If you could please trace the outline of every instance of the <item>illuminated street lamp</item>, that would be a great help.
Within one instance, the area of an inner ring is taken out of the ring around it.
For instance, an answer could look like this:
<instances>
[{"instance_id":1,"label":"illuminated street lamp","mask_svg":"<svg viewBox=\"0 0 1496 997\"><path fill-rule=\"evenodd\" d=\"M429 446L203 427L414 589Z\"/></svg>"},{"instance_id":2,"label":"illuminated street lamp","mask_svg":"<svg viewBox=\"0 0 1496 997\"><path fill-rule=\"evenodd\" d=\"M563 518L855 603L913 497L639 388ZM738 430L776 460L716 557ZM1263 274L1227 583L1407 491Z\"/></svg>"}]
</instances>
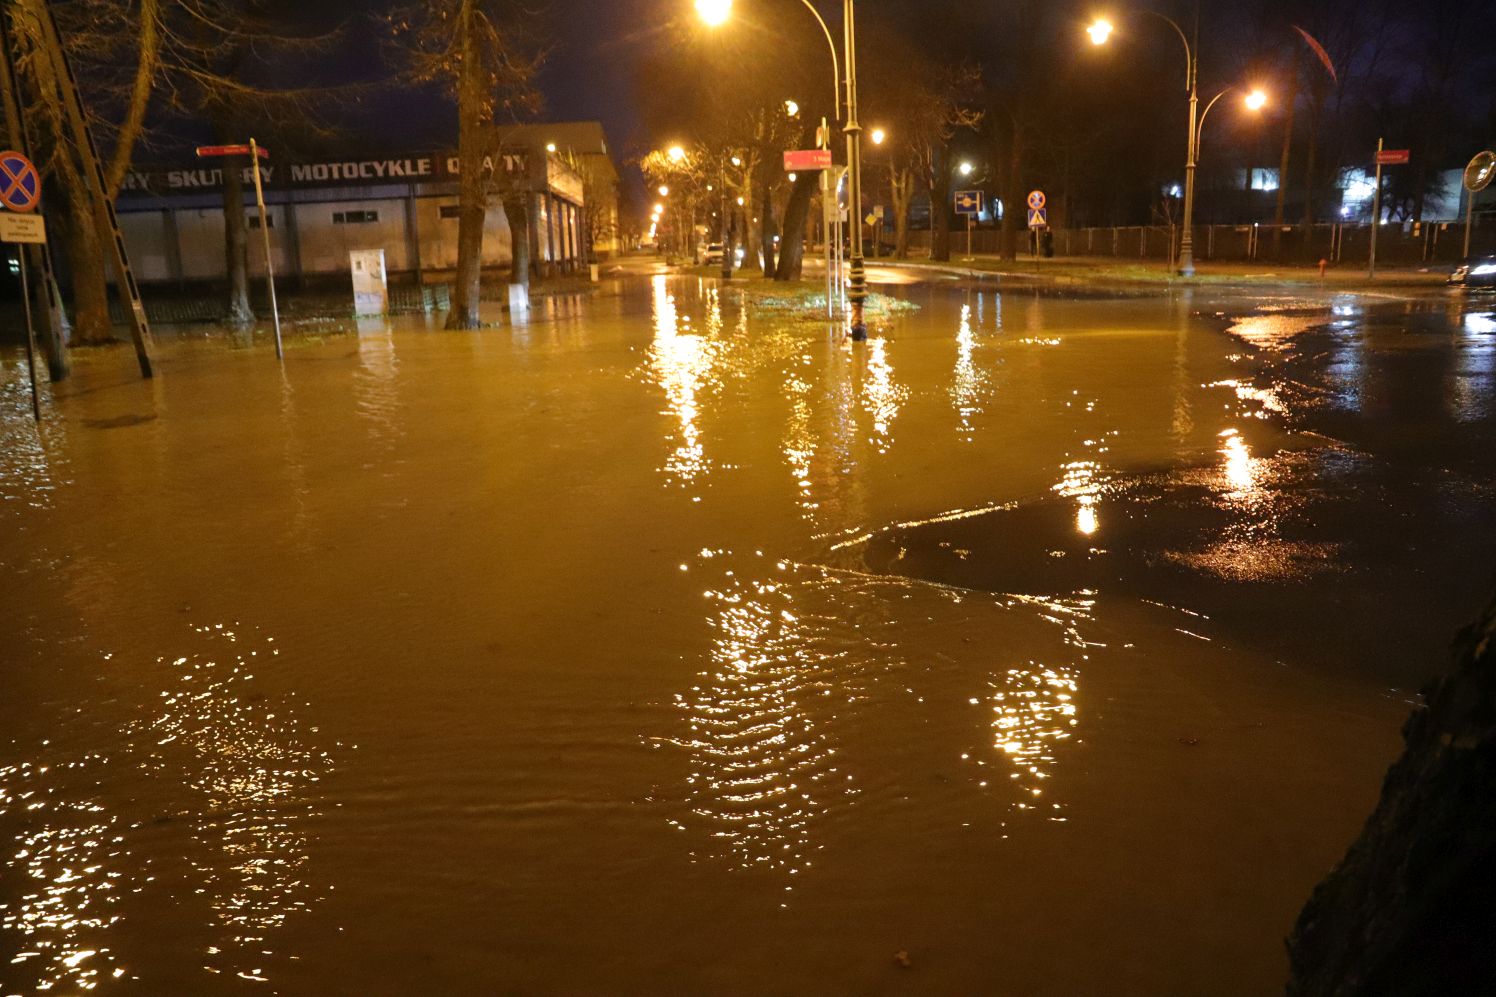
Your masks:
<instances>
[{"instance_id":1,"label":"illuminated street lamp","mask_svg":"<svg viewBox=\"0 0 1496 997\"><path fill-rule=\"evenodd\" d=\"M836 44L826 22L811 0L801 0L822 29L831 51L835 105L839 112L845 107L844 132L847 138L848 154L849 201L852 208L852 255L847 298L852 307L850 326L853 341L866 340L864 303L867 296L863 252L863 237L861 217L861 127L858 121L858 98L856 68L855 0L843 0L843 51L845 67L845 98L843 102L842 67L838 65ZM697 13L707 25L714 27L724 24L731 15L732 0L695 0Z\"/></svg>"},{"instance_id":2,"label":"illuminated street lamp","mask_svg":"<svg viewBox=\"0 0 1496 997\"><path fill-rule=\"evenodd\" d=\"M874 128L870 134L870 138L874 145L881 146L886 139L886 133L884 129L880 128Z\"/></svg>"},{"instance_id":3,"label":"illuminated street lamp","mask_svg":"<svg viewBox=\"0 0 1496 997\"><path fill-rule=\"evenodd\" d=\"M974 165L968 161L960 163L959 170L960 174L964 177L968 177L974 172Z\"/></svg>"},{"instance_id":4,"label":"illuminated street lamp","mask_svg":"<svg viewBox=\"0 0 1496 997\"><path fill-rule=\"evenodd\" d=\"M1268 103L1268 97L1262 90L1255 90L1246 97L1244 102L1246 107L1250 110L1254 111L1259 111Z\"/></svg>"},{"instance_id":5,"label":"illuminated street lamp","mask_svg":"<svg viewBox=\"0 0 1496 997\"><path fill-rule=\"evenodd\" d=\"M670 160L675 163L680 163L684 161L686 157L686 151L681 145L675 145L670 148L667 153Z\"/></svg>"},{"instance_id":6,"label":"illuminated street lamp","mask_svg":"<svg viewBox=\"0 0 1496 997\"><path fill-rule=\"evenodd\" d=\"M670 189L668 185L661 185L658 189L658 194L662 197L668 197L670 193Z\"/></svg>"},{"instance_id":7,"label":"illuminated street lamp","mask_svg":"<svg viewBox=\"0 0 1496 997\"><path fill-rule=\"evenodd\" d=\"M794 118L798 116L800 111L800 107L797 102L791 99L785 101L785 109L788 117Z\"/></svg>"},{"instance_id":8,"label":"illuminated street lamp","mask_svg":"<svg viewBox=\"0 0 1496 997\"><path fill-rule=\"evenodd\" d=\"M1195 274L1193 249L1193 216L1195 189L1195 178L1198 156L1199 119L1198 114L1198 7L1195 27L1196 41L1193 45L1181 26L1170 17L1144 7L1141 12L1162 19L1177 33L1184 47L1186 58L1186 90L1189 95L1189 133L1184 200L1183 228L1180 250L1180 273L1190 278ZM1086 29L1093 44L1098 46L1106 44L1114 31L1113 25L1105 19L1098 19Z\"/></svg>"}]
</instances>

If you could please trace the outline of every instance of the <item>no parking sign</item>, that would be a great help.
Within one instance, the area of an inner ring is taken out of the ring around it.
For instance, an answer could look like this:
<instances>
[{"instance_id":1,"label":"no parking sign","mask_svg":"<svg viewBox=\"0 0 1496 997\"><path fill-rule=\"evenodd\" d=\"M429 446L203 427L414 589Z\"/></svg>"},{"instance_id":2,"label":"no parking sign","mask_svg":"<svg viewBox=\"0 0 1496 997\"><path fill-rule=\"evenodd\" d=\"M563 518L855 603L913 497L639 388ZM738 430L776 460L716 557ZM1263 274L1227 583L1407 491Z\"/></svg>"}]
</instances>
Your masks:
<instances>
[{"instance_id":1,"label":"no parking sign","mask_svg":"<svg viewBox=\"0 0 1496 997\"><path fill-rule=\"evenodd\" d=\"M37 170L27 157L16 151L0 152L0 204L11 211L30 214L39 204L41 193L41 181Z\"/></svg>"}]
</instances>

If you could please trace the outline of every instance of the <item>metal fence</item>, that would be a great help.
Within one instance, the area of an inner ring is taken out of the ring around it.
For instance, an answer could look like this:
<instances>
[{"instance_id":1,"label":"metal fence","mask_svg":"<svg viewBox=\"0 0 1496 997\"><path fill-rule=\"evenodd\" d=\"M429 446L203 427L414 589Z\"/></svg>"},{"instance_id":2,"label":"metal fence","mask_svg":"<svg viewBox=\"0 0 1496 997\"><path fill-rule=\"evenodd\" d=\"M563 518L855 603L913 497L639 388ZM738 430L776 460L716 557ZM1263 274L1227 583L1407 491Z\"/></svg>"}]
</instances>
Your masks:
<instances>
[{"instance_id":1,"label":"metal fence","mask_svg":"<svg viewBox=\"0 0 1496 997\"><path fill-rule=\"evenodd\" d=\"M1311 227L1253 224L1195 226L1196 261L1254 262L1312 265L1323 259L1331 263L1365 262L1369 259L1370 225L1317 224ZM1099 257L1166 262L1177 258L1181 232L1174 226L1129 226L1054 230L1053 251L1058 256ZM1457 263L1463 256L1464 222L1437 222L1422 224L1383 224L1378 233L1378 261L1392 265L1443 265ZM1471 241L1471 254L1496 253L1496 219L1476 219ZM977 254L996 254L1000 249L1001 232L993 227L971 232L971 250ZM967 254L967 231L952 229L951 248L953 258ZM929 231L910 232L911 250L929 250ZM1033 251L1028 232L1020 233L1020 252Z\"/></svg>"}]
</instances>

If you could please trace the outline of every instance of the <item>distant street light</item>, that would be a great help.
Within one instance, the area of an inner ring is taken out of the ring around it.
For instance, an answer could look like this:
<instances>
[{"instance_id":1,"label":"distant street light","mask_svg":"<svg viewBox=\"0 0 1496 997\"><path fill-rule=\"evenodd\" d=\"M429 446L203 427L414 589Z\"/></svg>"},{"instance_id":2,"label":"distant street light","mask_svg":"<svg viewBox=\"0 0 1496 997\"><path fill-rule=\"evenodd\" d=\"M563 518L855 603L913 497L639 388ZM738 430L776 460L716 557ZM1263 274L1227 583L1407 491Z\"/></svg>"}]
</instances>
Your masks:
<instances>
[{"instance_id":1,"label":"distant street light","mask_svg":"<svg viewBox=\"0 0 1496 997\"><path fill-rule=\"evenodd\" d=\"M1086 28L1093 44L1098 46L1103 45L1108 41L1114 29L1113 25L1105 19L1099 19Z\"/></svg>"},{"instance_id":2,"label":"distant street light","mask_svg":"<svg viewBox=\"0 0 1496 997\"><path fill-rule=\"evenodd\" d=\"M880 128L875 128L870 132L870 137L873 144L881 146L886 139L886 133L884 129Z\"/></svg>"},{"instance_id":3,"label":"distant street light","mask_svg":"<svg viewBox=\"0 0 1496 997\"><path fill-rule=\"evenodd\" d=\"M555 153L557 151L557 147L556 143L552 142L546 145L546 150L551 153Z\"/></svg>"},{"instance_id":4,"label":"distant street light","mask_svg":"<svg viewBox=\"0 0 1496 997\"><path fill-rule=\"evenodd\" d=\"M661 185L658 189L658 194L662 197L668 197L670 193L670 188L666 185Z\"/></svg>"},{"instance_id":5,"label":"distant street light","mask_svg":"<svg viewBox=\"0 0 1496 997\"><path fill-rule=\"evenodd\" d=\"M959 171L963 177L970 176L974 170L973 164L969 162L962 162L959 167Z\"/></svg>"},{"instance_id":6,"label":"distant street light","mask_svg":"<svg viewBox=\"0 0 1496 997\"><path fill-rule=\"evenodd\" d=\"M785 109L788 116L792 118L798 116L800 111L800 107L797 102L791 99L785 101Z\"/></svg>"},{"instance_id":7,"label":"distant street light","mask_svg":"<svg viewBox=\"0 0 1496 997\"><path fill-rule=\"evenodd\" d=\"M686 151L682 146L674 145L668 151L668 156L672 162L679 163L685 160L686 156Z\"/></svg>"},{"instance_id":8,"label":"distant street light","mask_svg":"<svg viewBox=\"0 0 1496 997\"><path fill-rule=\"evenodd\" d=\"M1262 90L1254 90L1245 99L1244 103L1249 110L1258 111L1262 109L1268 102L1268 97Z\"/></svg>"}]
</instances>

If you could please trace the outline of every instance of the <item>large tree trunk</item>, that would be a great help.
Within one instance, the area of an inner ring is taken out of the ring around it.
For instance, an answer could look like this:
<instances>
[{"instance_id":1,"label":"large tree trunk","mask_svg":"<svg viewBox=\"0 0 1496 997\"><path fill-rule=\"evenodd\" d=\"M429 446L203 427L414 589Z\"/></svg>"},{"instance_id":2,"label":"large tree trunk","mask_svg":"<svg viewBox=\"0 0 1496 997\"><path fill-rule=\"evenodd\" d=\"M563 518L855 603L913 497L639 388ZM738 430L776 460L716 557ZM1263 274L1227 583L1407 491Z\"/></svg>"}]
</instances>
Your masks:
<instances>
[{"instance_id":1,"label":"large tree trunk","mask_svg":"<svg viewBox=\"0 0 1496 997\"><path fill-rule=\"evenodd\" d=\"M503 204L510 235L511 255L511 282L529 288L531 263L529 230L530 222L528 195L522 191L512 191L505 194Z\"/></svg>"},{"instance_id":2,"label":"large tree trunk","mask_svg":"<svg viewBox=\"0 0 1496 997\"><path fill-rule=\"evenodd\" d=\"M950 232L951 190L949 152L943 148L938 154L936 167L931 174L931 238L930 259L934 261L950 261Z\"/></svg>"},{"instance_id":3,"label":"large tree trunk","mask_svg":"<svg viewBox=\"0 0 1496 997\"><path fill-rule=\"evenodd\" d=\"M458 259L454 278L455 294L446 324L447 329L474 329L479 327L483 228L486 215L485 179L483 168L483 150L485 82L478 35L476 0L462 0L456 25L461 49L460 75L458 85L459 145L460 174L459 187Z\"/></svg>"},{"instance_id":4,"label":"large tree trunk","mask_svg":"<svg viewBox=\"0 0 1496 997\"><path fill-rule=\"evenodd\" d=\"M255 318L249 299L248 238L242 168L239 157L228 157L223 160L223 199L225 230L225 261L227 280L226 321L231 324L246 325L254 322Z\"/></svg>"},{"instance_id":5,"label":"large tree trunk","mask_svg":"<svg viewBox=\"0 0 1496 997\"><path fill-rule=\"evenodd\" d=\"M1286 100L1286 113L1283 140L1280 156L1277 187L1273 221L1273 255L1275 260L1282 261L1282 242L1294 126L1300 71L1300 56L1296 49Z\"/></svg>"},{"instance_id":6,"label":"large tree trunk","mask_svg":"<svg viewBox=\"0 0 1496 997\"><path fill-rule=\"evenodd\" d=\"M1315 889L1287 941L1292 975L1286 991L1295 997L1486 994L1496 989L1490 937L1496 929L1496 729L1496 605L1456 639L1454 669L1425 692L1426 705L1416 708L1403 726L1404 753L1387 772L1378 805L1338 866Z\"/></svg>"},{"instance_id":7,"label":"large tree trunk","mask_svg":"<svg viewBox=\"0 0 1496 997\"><path fill-rule=\"evenodd\" d=\"M773 279L776 274L776 253L773 238L775 234L773 205L768 184L759 179L754 183L754 202L758 212L763 276L767 279ZM794 231L786 219L786 231Z\"/></svg>"},{"instance_id":8,"label":"large tree trunk","mask_svg":"<svg viewBox=\"0 0 1496 997\"><path fill-rule=\"evenodd\" d=\"M106 180L111 197L116 195L130 166L135 144L143 130L150 99L156 80L161 39L158 20L160 0L141 0L136 20L139 25L138 60L123 120L120 126L112 156L106 172Z\"/></svg>"},{"instance_id":9,"label":"large tree trunk","mask_svg":"<svg viewBox=\"0 0 1496 997\"><path fill-rule=\"evenodd\" d=\"M1015 124L1014 128L1004 189L1001 248L1002 259L1009 261L1016 260L1018 248L1018 233L1021 221L1026 229L1026 195L1023 170L1025 150L1025 137L1023 129Z\"/></svg>"},{"instance_id":10,"label":"large tree trunk","mask_svg":"<svg viewBox=\"0 0 1496 997\"><path fill-rule=\"evenodd\" d=\"M1324 84L1317 82L1314 87L1308 135L1307 159L1305 173L1305 201L1302 219L1305 247L1311 245L1315 198L1317 182L1317 156L1319 144L1319 129L1326 96Z\"/></svg>"},{"instance_id":11,"label":"large tree trunk","mask_svg":"<svg viewBox=\"0 0 1496 997\"><path fill-rule=\"evenodd\" d=\"M891 193L894 210L895 244L894 254L897 259L904 260L909 259L909 217L913 194L914 178L912 170L902 169L894 171L891 186Z\"/></svg>"},{"instance_id":12,"label":"large tree trunk","mask_svg":"<svg viewBox=\"0 0 1496 997\"><path fill-rule=\"evenodd\" d=\"M810 206L819 184L819 175L813 172L799 174L793 186L786 204L782 240L774 279L781 281L799 280L802 274L803 262L804 234Z\"/></svg>"},{"instance_id":13,"label":"large tree trunk","mask_svg":"<svg viewBox=\"0 0 1496 997\"><path fill-rule=\"evenodd\" d=\"M68 256L74 308L73 345L97 345L112 342L114 338L108 303L108 293L102 253L88 191L74 190L68 193L64 238Z\"/></svg>"}]
</instances>

